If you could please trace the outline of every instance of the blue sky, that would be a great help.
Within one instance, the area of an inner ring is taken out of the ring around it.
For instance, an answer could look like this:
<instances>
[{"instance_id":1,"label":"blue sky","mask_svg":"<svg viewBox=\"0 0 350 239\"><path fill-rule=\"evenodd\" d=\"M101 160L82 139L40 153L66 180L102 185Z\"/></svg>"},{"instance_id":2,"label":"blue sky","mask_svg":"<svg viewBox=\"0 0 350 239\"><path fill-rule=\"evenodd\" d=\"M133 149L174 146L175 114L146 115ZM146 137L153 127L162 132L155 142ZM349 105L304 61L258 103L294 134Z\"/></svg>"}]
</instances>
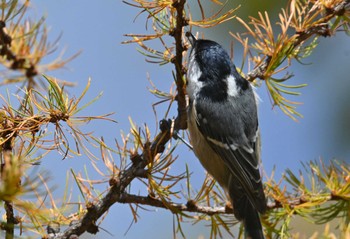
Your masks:
<instances>
[{"instance_id":1,"label":"blue sky","mask_svg":"<svg viewBox=\"0 0 350 239\"><path fill-rule=\"evenodd\" d=\"M114 112L113 118L118 121L118 125L101 121L90 124L87 128L94 131L96 136L102 136L112 145L114 138L119 139L120 131L127 132L130 128L128 116L132 117L135 122L141 126L145 123L154 129L155 119L151 105L159 100L151 95L146 88L151 86L147 80L147 74L160 89L167 90L172 85L171 65L163 66L146 63L143 56L136 51L137 45L122 45L121 41L128 40L122 35L128 33L146 33L143 15L134 22L138 11L119 1L89 1L77 0L73 2L68 0L54 1L37 0L32 2L32 16L37 19L43 14L47 16L46 23L50 30L50 34L52 41L62 33L58 51L64 49L67 57L81 50L81 55L70 63L66 69L49 73L50 76L78 83L76 87L67 89L71 95L79 95L90 77L92 84L86 98L91 99L103 91L102 98L80 114L85 115L96 115ZM307 83L308 87L301 89L302 95L294 99L304 103L297 109L305 116L296 123L286 116L277 108L272 108L264 83L257 91L262 99L259 112L263 144L263 165L268 175L276 165L276 177L280 178L284 169L290 168L296 172L301 166L300 162L323 159L328 160L334 158L349 161L350 151L350 112L349 75L350 49L349 38L340 32L336 37L320 39L320 44L311 57L306 59L304 63L313 63L304 65L294 62L289 71L294 73L295 77L289 82L293 84ZM150 208L156 212L142 212L140 219L124 237L132 218L128 205L114 205L101 226L114 236L102 232L93 238L137 238L141 235L147 235L147 238L172 238L172 214L168 211ZM63 160L57 159L49 159L43 165L53 172L53 182L62 189L67 169L72 168L77 171L83 171L83 165L90 165L86 157ZM199 182L204 174L204 170L192 153L182 144L176 153L179 155L178 170L183 171L187 162L193 173L192 179ZM206 37L219 42L229 49L231 37L216 29L204 30ZM189 238L197 238L200 234L207 238L209 230L202 225L187 224L185 230ZM224 25L230 30L235 29L238 21L233 21ZM240 62L241 49L236 43L235 58ZM158 115L165 114L160 107ZM91 171L92 177L99 178Z\"/></svg>"}]
</instances>

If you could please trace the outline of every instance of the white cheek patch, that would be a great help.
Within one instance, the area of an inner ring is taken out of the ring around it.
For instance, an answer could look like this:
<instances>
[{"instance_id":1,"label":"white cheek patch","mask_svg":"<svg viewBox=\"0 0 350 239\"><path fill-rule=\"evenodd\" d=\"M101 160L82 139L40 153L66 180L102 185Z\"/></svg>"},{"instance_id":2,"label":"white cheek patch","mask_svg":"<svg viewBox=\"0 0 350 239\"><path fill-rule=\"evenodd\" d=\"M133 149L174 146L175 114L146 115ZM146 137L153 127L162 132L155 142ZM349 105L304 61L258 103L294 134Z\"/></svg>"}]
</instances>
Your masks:
<instances>
[{"instance_id":1,"label":"white cheek patch","mask_svg":"<svg viewBox=\"0 0 350 239\"><path fill-rule=\"evenodd\" d=\"M187 76L187 82L188 80L187 87L187 92L190 98L193 98L199 91L202 87L203 86L203 82L199 81L200 76L201 78L202 73L198 64L196 63L195 58L195 54L194 49L190 57L189 62Z\"/></svg>"},{"instance_id":2,"label":"white cheek patch","mask_svg":"<svg viewBox=\"0 0 350 239\"><path fill-rule=\"evenodd\" d=\"M236 83L235 78L231 75L229 75L227 79L228 92L229 96L233 97L237 97L239 94Z\"/></svg>"},{"instance_id":3,"label":"white cheek patch","mask_svg":"<svg viewBox=\"0 0 350 239\"><path fill-rule=\"evenodd\" d=\"M199 81L199 77L200 78L202 73L198 65L195 61L194 57L191 57L189 65L188 73L188 77L190 81L197 82Z\"/></svg>"}]
</instances>

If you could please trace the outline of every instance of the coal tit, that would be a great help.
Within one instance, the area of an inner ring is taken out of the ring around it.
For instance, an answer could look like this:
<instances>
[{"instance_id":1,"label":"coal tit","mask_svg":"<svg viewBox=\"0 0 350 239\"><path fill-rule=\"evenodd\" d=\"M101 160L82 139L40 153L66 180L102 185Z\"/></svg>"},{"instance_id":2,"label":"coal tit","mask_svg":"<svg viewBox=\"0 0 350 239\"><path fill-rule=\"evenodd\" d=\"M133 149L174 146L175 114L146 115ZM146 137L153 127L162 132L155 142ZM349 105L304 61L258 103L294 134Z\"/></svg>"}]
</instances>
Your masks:
<instances>
[{"instance_id":1,"label":"coal tit","mask_svg":"<svg viewBox=\"0 0 350 239\"><path fill-rule=\"evenodd\" d=\"M250 83L238 73L228 54L220 44L210 40L197 40L189 31L186 35L192 45L188 60L187 83L187 92L189 100L188 113L188 128L194 152L204 167L227 193L233 205L235 217L244 223L246 238L259 239L264 237L259 215L266 211L266 200L263 189L262 180L259 169L260 159L260 138L258 125L257 104L257 98Z\"/></svg>"}]
</instances>

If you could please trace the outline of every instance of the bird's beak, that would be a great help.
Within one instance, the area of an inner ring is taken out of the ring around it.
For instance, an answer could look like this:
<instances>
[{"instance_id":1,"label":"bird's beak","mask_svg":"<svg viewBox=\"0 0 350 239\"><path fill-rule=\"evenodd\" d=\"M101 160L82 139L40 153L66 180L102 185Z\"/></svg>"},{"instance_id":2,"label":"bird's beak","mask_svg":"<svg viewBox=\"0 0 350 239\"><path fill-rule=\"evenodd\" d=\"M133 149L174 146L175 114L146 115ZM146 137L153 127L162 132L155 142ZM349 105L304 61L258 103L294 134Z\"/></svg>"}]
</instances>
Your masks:
<instances>
[{"instance_id":1,"label":"bird's beak","mask_svg":"<svg viewBox=\"0 0 350 239\"><path fill-rule=\"evenodd\" d=\"M195 46L194 45L197 40L193 35L192 33L188 31L188 32L185 33L185 35L188 39L191 45L191 46Z\"/></svg>"}]
</instances>

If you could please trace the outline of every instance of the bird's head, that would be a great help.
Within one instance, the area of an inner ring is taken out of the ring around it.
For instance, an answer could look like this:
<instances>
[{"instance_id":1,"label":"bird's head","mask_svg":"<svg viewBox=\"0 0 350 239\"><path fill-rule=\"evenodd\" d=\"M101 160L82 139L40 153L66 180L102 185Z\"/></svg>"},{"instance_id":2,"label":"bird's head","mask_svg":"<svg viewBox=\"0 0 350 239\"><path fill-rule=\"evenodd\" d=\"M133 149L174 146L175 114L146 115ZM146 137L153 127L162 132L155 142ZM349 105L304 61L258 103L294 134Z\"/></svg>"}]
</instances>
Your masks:
<instances>
[{"instance_id":1,"label":"bird's head","mask_svg":"<svg viewBox=\"0 0 350 239\"><path fill-rule=\"evenodd\" d=\"M228 54L221 45L213 41L204 39L198 40L189 32L187 32L186 35L189 40L192 46L189 56L189 68L195 64L196 66L201 72L203 79L208 80L219 81L224 79L228 77L232 70L233 65Z\"/></svg>"}]
</instances>

